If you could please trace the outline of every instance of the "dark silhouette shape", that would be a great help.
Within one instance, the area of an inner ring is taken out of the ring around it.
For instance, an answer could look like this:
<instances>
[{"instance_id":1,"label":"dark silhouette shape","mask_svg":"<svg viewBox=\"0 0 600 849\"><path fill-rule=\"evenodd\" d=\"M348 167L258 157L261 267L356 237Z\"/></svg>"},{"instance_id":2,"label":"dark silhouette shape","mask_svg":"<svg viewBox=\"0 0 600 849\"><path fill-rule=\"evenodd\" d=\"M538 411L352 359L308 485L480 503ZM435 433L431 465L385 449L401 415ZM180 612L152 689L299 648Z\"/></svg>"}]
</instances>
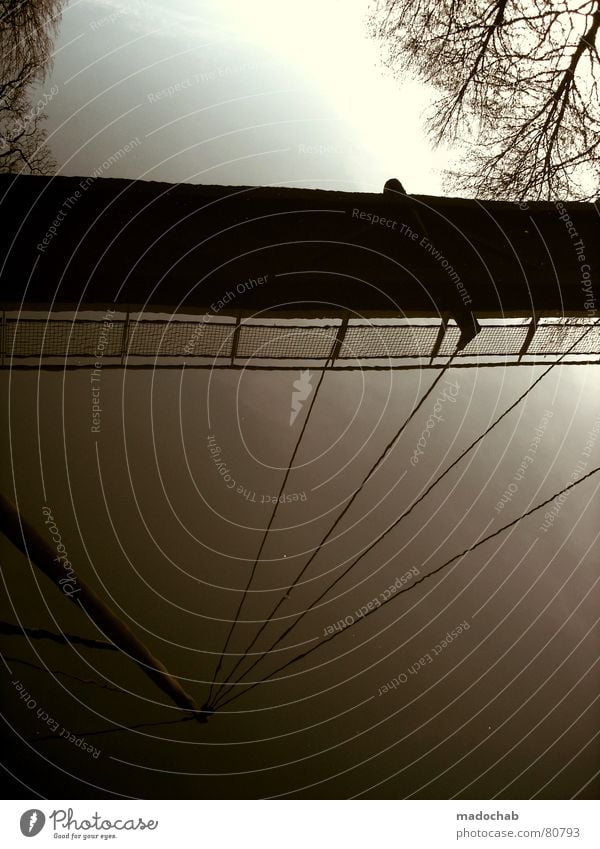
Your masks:
<instances>
[{"instance_id":1,"label":"dark silhouette shape","mask_svg":"<svg viewBox=\"0 0 600 849\"><path fill-rule=\"evenodd\" d=\"M383 189L384 193L389 192L399 193L400 194L405 195L407 194L401 182L396 178L391 178L386 181Z\"/></svg>"},{"instance_id":2,"label":"dark silhouette shape","mask_svg":"<svg viewBox=\"0 0 600 849\"><path fill-rule=\"evenodd\" d=\"M459 328L461 333L458 345L458 350L464 349L480 331L481 328L471 310L467 309L466 305L457 297L455 307L450 311ZM429 230L422 219L417 205L407 193L401 182L396 178L391 178L386 181L383 189L384 195L396 195L401 200L405 199L409 201L411 213L414 220L414 230L428 238L430 243L434 244L435 240L430 235Z\"/></svg>"}]
</instances>

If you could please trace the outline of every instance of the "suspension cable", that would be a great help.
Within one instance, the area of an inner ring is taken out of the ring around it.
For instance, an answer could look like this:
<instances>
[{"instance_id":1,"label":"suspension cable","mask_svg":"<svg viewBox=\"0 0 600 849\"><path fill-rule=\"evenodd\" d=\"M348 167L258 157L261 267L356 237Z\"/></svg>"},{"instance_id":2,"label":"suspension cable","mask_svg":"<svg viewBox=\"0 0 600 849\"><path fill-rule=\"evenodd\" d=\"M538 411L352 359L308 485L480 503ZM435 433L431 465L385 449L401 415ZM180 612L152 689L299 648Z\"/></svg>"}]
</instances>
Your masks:
<instances>
[{"instance_id":1,"label":"suspension cable","mask_svg":"<svg viewBox=\"0 0 600 849\"><path fill-rule=\"evenodd\" d=\"M244 695L260 684L269 680L275 675L306 657L336 637L344 633L404 593L414 589L421 583L437 574L453 563L513 526L550 503L600 471L600 465L576 481L568 485L558 492L505 525L447 560L432 571L422 576L411 584L400 589L389 598L381 602L380 606L368 611L364 616L349 625L342 631L337 631L327 637L314 646L293 658L263 678L250 684L244 689L223 702L219 707L219 710L236 699Z\"/></svg>"},{"instance_id":2,"label":"suspension cable","mask_svg":"<svg viewBox=\"0 0 600 849\"><path fill-rule=\"evenodd\" d=\"M590 331L600 324L598 319L594 324L590 325L578 339L554 362L474 441L423 491L411 505L355 559L351 563L305 610L300 613L297 617L283 632L253 663L226 691L229 692L257 665L259 661L272 651L296 626L352 568L410 514L413 510L470 451L480 442L526 397L545 376L580 344Z\"/></svg>"},{"instance_id":3,"label":"suspension cable","mask_svg":"<svg viewBox=\"0 0 600 849\"><path fill-rule=\"evenodd\" d=\"M214 700L218 699L221 692L232 678L236 670L245 659L249 651L256 643L262 633L272 620L274 616L291 592L298 584L325 543L338 525L368 481L382 464L406 428L450 367L458 352L458 348L448 360L441 371L433 381L418 403L413 409L370 469L343 509L313 551L309 559L298 574L289 588L286 595L282 596L262 624L224 681L215 693ZM265 652L259 656L245 672L237 679L236 684L248 674L264 656ZM228 687L226 693L232 688Z\"/></svg>"},{"instance_id":4,"label":"suspension cable","mask_svg":"<svg viewBox=\"0 0 600 849\"><path fill-rule=\"evenodd\" d=\"M304 421L290 459L272 512L267 526L263 534L259 549L252 566L248 580L237 609L234 620L232 622L212 680L206 705L210 704L214 688L235 627L237 623L255 574L264 547L275 518L280 502L296 456L308 424L327 369L333 363L333 354L330 354L323 368Z\"/></svg>"}]
</instances>

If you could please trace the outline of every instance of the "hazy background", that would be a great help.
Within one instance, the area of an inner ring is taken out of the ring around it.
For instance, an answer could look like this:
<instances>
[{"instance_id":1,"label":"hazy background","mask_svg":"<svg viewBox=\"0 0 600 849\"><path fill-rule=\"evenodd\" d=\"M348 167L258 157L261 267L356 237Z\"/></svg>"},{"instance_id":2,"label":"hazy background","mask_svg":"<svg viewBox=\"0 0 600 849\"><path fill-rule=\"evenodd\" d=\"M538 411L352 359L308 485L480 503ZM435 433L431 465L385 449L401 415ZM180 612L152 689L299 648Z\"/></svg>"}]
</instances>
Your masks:
<instances>
[{"instance_id":1,"label":"hazy background","mask_svg":"<svg viewBox=\"0 0 600 849\"><path fill-rule=\"evenodd\" d=\"M56 45L53 74L43 88L56 84L60 90L48 107L50 143L63 175L88 175L133 138L143 142L102 176L233 185L277 184L357 191L381 191L386 178L397 175L411 192L439 194L438 168L448 161L443 151L432 153L422 134L420 115L429 95L423 86L408 82L400 86L380 65L377 44L367 36L366 15L370 5L363 0L309 0L300 4L260 0L253 2L181 0L171 3L99 3L86 0L67 5Z\"/></svg>"}]
</instances>

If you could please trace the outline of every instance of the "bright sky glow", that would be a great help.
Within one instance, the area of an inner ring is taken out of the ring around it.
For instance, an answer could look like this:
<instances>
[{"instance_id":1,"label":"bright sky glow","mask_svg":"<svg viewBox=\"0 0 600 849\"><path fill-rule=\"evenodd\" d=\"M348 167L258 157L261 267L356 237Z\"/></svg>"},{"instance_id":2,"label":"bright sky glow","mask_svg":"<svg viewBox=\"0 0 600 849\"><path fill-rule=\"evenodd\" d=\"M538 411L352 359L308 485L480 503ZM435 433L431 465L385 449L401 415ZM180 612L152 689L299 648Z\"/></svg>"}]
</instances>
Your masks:
<instances>
[{"instance_id":1,"label":"bright sky glow","mask_svg":"<svg viewBox=\"0 0 600 849\"><path fill-rule=\"evenodd\" d=\"M399 83L381 64L378 44L368 36L367 19L371 0L306 0L301 4L287 0L221 0L217 3L197 0L176 0L172 4L83 0L67 6L57 49L53 81L63 83L60 100L48 109L52 143L64 173L88 173L142 127L144 147L110 175L177 181L296 185L364 191L380 191L387 177L398 176L411 192L441 194L439 171L447 162L447 152L432 151L423 133L422 113L431 98L427 89L413 82ZM244 64L250 56L265 64L261 72L239 73L224 86L195 86L148 106L148 94L221 62ZM328 162L297 156L298 144L325 142L333 148ZM229 135L219 161L215 151L211 159L206 142L224 129ZM258 140L248 136L248 128L269 123ZM195 147L193 163L184 153L191 137ZM135 120L120 117L133 107ZM293 88L288 97L283 93L292 80ZM190 127L191 115L203 112ZM237 95L245 97L241 105L234 104ZM254 155L255 163L239 164ZM206 158L209 172L199 167ZM271 149L280 153L269 158Z\"/></svg>"}]
</instances>

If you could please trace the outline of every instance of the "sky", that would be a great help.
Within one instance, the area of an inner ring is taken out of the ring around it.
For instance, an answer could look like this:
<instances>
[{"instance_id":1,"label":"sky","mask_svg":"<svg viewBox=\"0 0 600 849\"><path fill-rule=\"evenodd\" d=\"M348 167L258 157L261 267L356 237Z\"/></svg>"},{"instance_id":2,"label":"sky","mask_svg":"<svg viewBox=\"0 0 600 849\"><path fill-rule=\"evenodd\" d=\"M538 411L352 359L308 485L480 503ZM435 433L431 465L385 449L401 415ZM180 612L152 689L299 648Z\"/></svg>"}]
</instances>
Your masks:
<instances>
[{"instance_id":1,"label":"sky","mask_svg":"<svg viewBox=\"0 0 600 849\"><path fill-rule=\"evenodd\" d=\"M397 176L410 192L440 194L439 170L448 160L444 150L432 152L422 130L422 113L430 95L422 85L407 81L398 82L382 65L378 43L369 36L366 21L369 5L365 0L310 0L301 4L260 0L250 3L227 0L219 3L189 0L170 3L100 3L83 0L66 5L56 45L52 75L41 88L58 88L47 107L50 145L63 175L88 175L135 138L141 142L103 176L230 185L283 185L380 192L387 178Z\"/></svg>"},{"instance_id":2,"label":"sky","mask_svg":"<svg viewBox=\"0 0 600 849\"><path fill-rule=\"evenodd\" d=\"M105 798L530 798L598 798L598 477L585 481L548 514L536 513L400 596L389 588L412 582L563 488L582 463L591 471L600 456L600 408L594 367L558 366L392 533L374 547L261 665L261 675L320 641L339 623L354 619L330 642L290 667L280 680L254 689L201 725L176 722L182 715L128 658L111 652L2 636L2 754L9 791L16 797ZM276 601L280 600L346 503L439 372L354 370L326 373L317 395L317 381L290 425L297 371L102 370L102 431L90 430L91 386L88 369L1 371L0 486L41 533L47 535L42 508L50 509L72 564L202 704L210 684L295 446L300 445L284 493L293 497L278 509L222 669L229 672ZM439 168L448 162L448 152L432 152L424 139L420 115L431 93L391 79L378 64L377 46L366 37L362 1L99 4L84 0L66 6L56 48L47 126L60 174L241 185L287 185L376 192L394 175L412 192L441 194ZM447 370L282 607L258 646L262 650L376 539L462 451L541 374L541 366ZM103 637L81 611L0 535L1 620L96 638ZM215 444L237 486L231 489L214 460ZM364 619L357 612L387 595L392 601ZM51 735L54 721L68 739Z\"/></svg>"}]
</instances>

